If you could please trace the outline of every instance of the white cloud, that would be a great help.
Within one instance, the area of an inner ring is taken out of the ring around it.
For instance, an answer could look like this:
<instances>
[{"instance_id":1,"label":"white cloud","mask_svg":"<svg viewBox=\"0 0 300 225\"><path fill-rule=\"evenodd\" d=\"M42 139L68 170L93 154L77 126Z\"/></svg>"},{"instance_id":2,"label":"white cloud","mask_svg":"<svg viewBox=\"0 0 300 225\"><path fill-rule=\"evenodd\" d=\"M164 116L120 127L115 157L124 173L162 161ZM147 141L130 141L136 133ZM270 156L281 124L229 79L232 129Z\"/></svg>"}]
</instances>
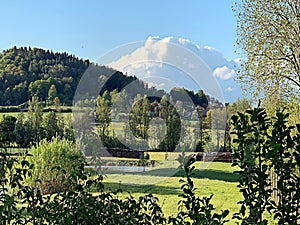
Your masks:
<instances>
[{"instance_id":1,"label":"white cloud","mask_svg":"<svg viewBox=\"0 0 300 225\"><path fill-rule=\"evenodd\" d=\"M221 52L210 46L203 46L195 44L188 40L183 38L150 36L144 42L140 42L136 44L134 49L127 52L118 58L114 57L111 61L106 60L105 63L111 67L126 73L130 75L134 75L151 83L150 86L155 86L159 88L163 88L168 91L174 85L182 87L183 86L189 89L199 89L199 85L205 92L212 95L214 87L209 84L217 82L225 94L230 95L237 95L238 85L233 78L241 64L241 59L226 59ZM148 80L153 77L162 77L168 80ZM103 64L100 60L98 63Z\"/></svg>"},{"instance_id":2,"label":"white cloud","mask_svg":"<svg viewBox=\"0 0 300 225\"><path fill-rule=\"evenodd\" d=\"M232 87L228 87L228 89L227 87L225 91L230 92L234 91L233 90L233 88Z\"/></svg>"},{"instance_id":3,"label":"white cloud","mask_svg":"<svg viewBox=\"0 0 300 225\"><path fill-rule=\"evenodd\" d=\"M214 76L219 78L223 80L227 80L234 77L235 73L235 70L231 69L230 69L226 66L222 66L224 67L219 67L214 70L213 73Z\"/></svg>"},{"instance_id":4,"label":"white cloud","mask_svg":"<svg viewBox=\"0 0 300 225\"><path fill-rule=\"evenodd\" d=\"M164 83L159 83L159 84L154 82L148 81L147 80L148 87L155 87L159 89L162 89L166 87L166 84Z\"/></svg>"},{"instance_id":5,"label":"white cloud","mask_svg":"<svg viewBox=\"0 0 300 225\"><path fill-rule=\"evenodd\" d=\"M214 47L208 46L204 46L203 49L211 51L216 51L216 49L212 48Z\"/></svg>"},{"instance_id":6,"label":"white cloud","mask_svg":"<svg viewBox=\"0 0 300 225\"><path fill-rule=\"evenodd\" d=\"M179 38L178 41L179 43L185 45L183 44L188 44L192 43L188 40L183 38Z\"/></svg>"}]
</instances>

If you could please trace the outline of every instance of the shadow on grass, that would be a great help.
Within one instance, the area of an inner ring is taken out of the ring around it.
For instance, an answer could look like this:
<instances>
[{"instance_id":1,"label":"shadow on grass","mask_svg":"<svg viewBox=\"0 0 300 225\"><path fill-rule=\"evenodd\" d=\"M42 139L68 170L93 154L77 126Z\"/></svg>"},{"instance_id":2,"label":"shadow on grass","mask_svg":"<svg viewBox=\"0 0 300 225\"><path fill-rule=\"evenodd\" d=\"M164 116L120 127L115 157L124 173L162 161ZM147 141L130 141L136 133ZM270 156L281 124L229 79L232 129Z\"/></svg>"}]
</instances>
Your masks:
<instances>
[{"instance_id":1,"label":"shadow on grass","mask_svg":"<svg viewBox=\"0 0 300 225\"><path fill-rule=\"evenodd\" d=\"M219 180L229 182L237 182L239 177L238 174L235 174L227 172L216 170L207 169L203 170L197 170L197 169L193 171L194 175L191 177L198 178L204 178L212 180ZM184 172L183 171L179 171L179 172L174 175L180 177L184 176Z\"/></svg>"},{"instance_id":2,"label":"shadow on grass","mask_svg":"<svg viewBox=\"0 0 300 225\"><path fill-rule=\"evenodd\" d=\"M152 185L138 185L122 183L112 182L104 182L105 190L114 191L120 189L124 192L135 193L142 193L146 194L148 193L164 195L177 195L182 193L179 187L160 186L156 184ZM193 178L200 178L213 180L217 180L229 182L238 182L238 175L232 173L216 170L208 170L210 169L203 170L199 170L195 169L194 172ZM143 175L152 176L163 176L168 175L172 172L175 172L172 177L178 177L178 183L179 179L184 177L184 170L177 171L177 173L175 169L172 170L167 168L162 168L164 169L160 169L144 172ZM141 175L141 173L130 173L133 174L137 174Z\"/></svg>"},{"instance_id":3,"label":"shadow on grass","mask_svg":"<svg viewBox=\"0 0 300 225\"><path fill-rule=\"evenodd\" d=\"M178 195L182 192L181 191L180 189L175 187L171 187L155 185L138 185L122 184L114 182L107 182L109 183L104 183L105 190L110 191L115 191L119 189L121 189L123 193L127 193L128 192L132 194L135 193L141 193L145 194L152 193L150 194L169 195Z\"/></svg>"},{"instance_id":4,"label":"shadow on grass","mask_svg":"<svg viewBox=\"0 0 300 225\"><path fill-rule=\"evenodd\" d=\"M217 180L229 182L237 182L238 180L238 174L234 174L229 172L219 171L221 170L204 169L202 170L196 169L192 172L194 173L193 178L201 178L213 180ZM140 175L149 176L170 177L179 177L181 178L185 176L184 172L185 171L174 168L156 168L152 169L153 170L137 173L139 172L123 173L125 174ZM110 174L114 174L112 171ZM117 174L117 172L114 173Z\"/></svg>"}]
</instances>

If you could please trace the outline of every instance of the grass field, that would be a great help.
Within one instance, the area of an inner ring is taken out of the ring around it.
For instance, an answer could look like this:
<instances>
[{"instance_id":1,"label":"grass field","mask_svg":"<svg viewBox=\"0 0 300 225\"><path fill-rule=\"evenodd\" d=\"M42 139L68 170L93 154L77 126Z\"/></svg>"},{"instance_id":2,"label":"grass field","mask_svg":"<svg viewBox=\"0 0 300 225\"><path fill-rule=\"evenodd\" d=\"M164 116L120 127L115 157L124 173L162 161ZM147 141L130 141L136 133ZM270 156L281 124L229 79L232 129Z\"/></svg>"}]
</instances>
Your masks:
<instances>
[{"instance_id":1,"label":"grass field","mask_svg":"<svg viewBox=\"0 0 300 225\"><path fill-rule=\"evenodd\" d=\"M17 118L18 118L18 117L20 113L21 112L0 112L0 120L2 119L3 115L9 116L13 116ZM72 118L72 113L68 112L64 113L60 113L58 114L64 117L62 118ZM27 113L28 112L23 112L26 117ZM43 113L46 114L47 114L47 112Z\"/></svg>"},{"instance_id":2,"label":"grass field","mask_svg":"<svg viewBox=\"0 0 300 225\"><path fill-rule=\"evenodd\" d=\"M119 172L110 174L106 173L104 181L106 190L114 191L120 188L123 190L123 196L126 197L129 193L136 197L150 193L151 193L158 197L162 206L165 215L174 215L178 212L177 204L180 199L178 195L182 193L180 186L179 180L185 177L183 170L176 169L179 164L175 159L178 155L178 153L171 154L171 160L165 161L165 153L161 152L150 152L150 159L158 160L160 162L150 171L138 173L123 173ZM228 224L236 224L232 217L233 214L239 211L240 205L236 203L242 199L242 195L237 187L238 181L238 175L232 172L238 169L233 167L232 168L231 163L215 162L196 162L193 164L195 167L193 181L196 188L196 194L201 197L213 194L212 203L215 207L218 213L222 210L229 209L230 213L227 219L231 220ZM270 219L270 215L266 215L266 218ZM270 224L275 224L270 221Z\"/></svg>"},{"instance_id":3,"label":"grass field","mask_svg":"<svg viewBox=\"0 0 300 225\"><path fill-rule=\"evenodd\" d=\"M140 196L147 193L151 193L158 197L162 206L163 210L166 215L176 214L177 210L177 203L180 199L178 196L181 192L179 180L184 178L184 172L176 169L179 164L173 160L163 161L166 153L150 153L150 159L161 160L159 165L153 168L153 170L140 173L121 173L105 174L105 186L106 190L114 190L121 188L124 192L124 198L129 193L136 197ZM237 203L242 197L237 187L237 175L233 174L234 168L232 168L230 163L212 162L194 162L195 169L193 179L196 189L197 187L196 193L200 196L208 196L212 194L214 195L212 201L217 211L229 209L230 213L229 217L233 216L233 213L238 211L239 207ZM234 224L233 220L228 224Z\"/></svg>"}]
</instances>

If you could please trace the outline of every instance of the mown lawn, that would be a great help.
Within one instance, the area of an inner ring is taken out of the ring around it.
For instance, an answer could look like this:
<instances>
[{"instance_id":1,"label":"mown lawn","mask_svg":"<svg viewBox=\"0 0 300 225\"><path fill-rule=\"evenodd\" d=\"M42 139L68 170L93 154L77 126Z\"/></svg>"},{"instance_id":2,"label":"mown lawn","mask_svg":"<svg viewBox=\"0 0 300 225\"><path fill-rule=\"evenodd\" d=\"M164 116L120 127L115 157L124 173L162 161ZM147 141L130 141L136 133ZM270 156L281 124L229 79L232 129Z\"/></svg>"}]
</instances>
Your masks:
<instances>
[{"instance_id":1,"label":"mown lawn","mask_svg":"<svg viewBox=\"0 0 300 225\"><path fill-rule=\"evenodd\" d=\"M123 194L125 197L127 192L131 193L135 197L148 193L151 193L158 197L166 215L171 215L177 213L177 203L180 199L178 196L181 192L179 180L183 178L184 174L182 170L176 170L177 163L170 161L161 164L151 171L136 174L132 173L122 173L106 174L105 181L105 188L108 190L115 190L120 187L124 192ZM195 168L193 181L197 189L196 192L199 196L208 196L212 194L214 195L212 201L217 211L228 209L230 210L229 218L231 218L234 212L238 212L239 206L237 202L243 198L237 187L237 175L232 172L236 169L232 167L230 163L212 162L196 162L194 164ZM162 153L156 153L152 158L159 158ZM228 224L234 224L233 220Z\"/></svg>"}]
</instances>

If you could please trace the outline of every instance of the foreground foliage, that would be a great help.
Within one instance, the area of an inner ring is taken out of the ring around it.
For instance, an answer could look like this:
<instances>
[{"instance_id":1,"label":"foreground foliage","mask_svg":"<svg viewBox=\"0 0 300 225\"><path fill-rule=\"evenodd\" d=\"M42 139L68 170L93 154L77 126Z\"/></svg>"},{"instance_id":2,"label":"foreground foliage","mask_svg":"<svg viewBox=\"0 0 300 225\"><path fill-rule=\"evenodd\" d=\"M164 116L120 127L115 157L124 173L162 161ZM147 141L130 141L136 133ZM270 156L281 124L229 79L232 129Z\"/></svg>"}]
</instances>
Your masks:
<instances>
[{"instance_id":1,"label":"foreground foliage","mask_svg":"<svg viewBox=\"0 0 300 225\"><path fill-rule=\"evenodd\" d=\"M24 158L11 157L4 148L0 153L0 224L138 224L170 224L175 225L184 224L188 225L205 224L226 224L229 211L225 210L220 213L214 212L214 207L211 203L212 196L201 198L194 193L196 189L192 180L194 158L185 158L183 153L180 159L187 179L181 179L181 199L178 203L178 214L168 217L164 215L158 198L150 194L136 198L131 195L124 199L120 194L122 190L114 192L104 191L103 178L100 174L89 174L84 169L85 163L79 158L72 158L76 170L64 168L62 163L52 171L48 166L48 177L52 176L51 172L55 171L65 176L56 176L57 180L61 180L66 188L52 192L47 195L43 195L42 185L45 181L36 176L38 166L32 164ZM265 217L265 213L269 212L276 224L297 224L300 218L299 210L300 204L300 194L298 190L300 182L299 170L300 160L300 124L295 127L287 125L289 115L283 111L278 111L275 117L269 118L264 109L256 108L233 116L235 159L234 165L238 166L239 182L238 186L243 196L243 200L239 202L241 206L239 211L232 218L237 220L239 224L272 224L270 220ZM54 147L57 148L55 154L60 154L58 150L69 152L66 156L73 151L70 145L64 146L63 142L56 140ZM47 142L41 144L46 152ZM34 182L27 184L28 178L32 178ZM35 157L42 156L38 152ZM51 190L53 184L48 186ZM53 151L49 149L49 155Z\"/></svg>"},{"instance_id":2,"label":"foreground foliage","mask_svg":"<svg viewBox=\"0 0 300 225\"><path fill-rule=\"evenodd\" d=\"M248 110L244 115L240 113L232 118L235 129L235 137L234 141L237 145L235 152L236 165L241 169L237 172L240 176L239 181L239 187L244 197L243 201L239 202L241 205L240 212L234 215L238 219L244 224L268 224L268 222L263 216L266 211L271 212L275 220L280 224L299 224L300 218L300 195L299 191L300 177L300 172L299 168L300 164L300 125L292 126L288 126L288 120L289 114L282 111L278 111L275 117L269 119L264 109L257 108L252 110ZM296 135L291 134L296 130Z\"/></svg>"},{"instance_id":3,"label":"foreground foliage","mask_svg":"<svg viewBox=\"0 0 300 225\"><path fill-rule=\"evenodd\" d=\"M182 200L178 202L179 212L177 216L171 217L167 217L163 214L162 209L157 198L151 194L144 195L136 199L131 195L124 200L119 194L121 190L114 192L104 192L103 179L101 175L92 175L84 172L84 163L79 163L80 170L72 173L68 177L63 179L68 188L60 192L47 195L42 195L39 185L26 185L23 181L32 176L33 166L34 165L25 160L18 161L14 158L8 156L7 152L3 150L0 155L1 190L0 195L0 220L1 224L78 224L155 224L185 224L189 225L194 224L223 224L227 221L223 219L228 215L228 209L220 213L213 213L214 208L210 201L212 196L201 198L195 196L195 189L191 177L194 167L191 167L194 161L193 159L188 160L184 168L187 179L179 181L182 183Z\"/></svg>"}]
</instances>

